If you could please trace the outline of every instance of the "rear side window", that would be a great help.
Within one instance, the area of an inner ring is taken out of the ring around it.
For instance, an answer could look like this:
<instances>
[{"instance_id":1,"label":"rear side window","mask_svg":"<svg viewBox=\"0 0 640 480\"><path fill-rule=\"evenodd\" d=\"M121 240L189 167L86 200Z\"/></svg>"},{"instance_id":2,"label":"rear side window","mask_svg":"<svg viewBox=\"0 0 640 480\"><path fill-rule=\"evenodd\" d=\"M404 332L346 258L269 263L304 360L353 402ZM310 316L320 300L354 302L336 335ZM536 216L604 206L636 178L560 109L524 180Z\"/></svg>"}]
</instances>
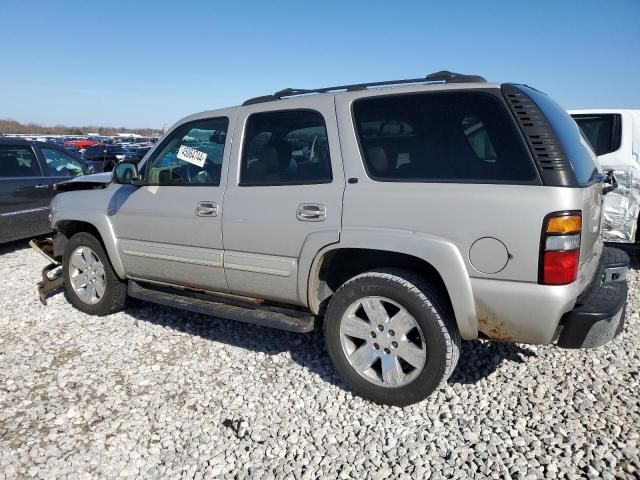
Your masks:
<instances>
[{"instance_id":1,"label":"rear side window","mask_svg":"<svg viewBox=\"0 0 640 480\"><path fill-rule=\"evenodd\" d=\"M584 139L576 123L566 110L545 94L527 86L519 85L518 88L528 95L543 113L553 128L571 164L579 186L585 186L593 182L599 173L596 158L593 151Z\"/></svg>"},{"instance_id":2,"label":"rear side window","mask_svg":"<svg viewBox=\"0 0 640 480\"><path fill-rule=\"evenodd\" d=\"M288 110L253 114L247 119L241 165L240 186L298 185L328 183L332 182L332 175L327 132L324 119L319 112L308 110Z\"/></svg>"},{"instance_id":3,"label":"rear side window","mask_svg":"<svg viewBox=\"0 0 640 480\"><path fill-rule=\"evenodd\" d=\"M598 156L608 154L617 151L621 145L621 116L618 114L596 114L592 115L582 114L576 114L572 116L586 137Z\"/></svg>"},{"instance_id":4,"label":"rear side window","mask_svg":"<svg viewBox=\"0 0 640 480\"><path fill-rule=\"evenodd\" d=\"M39 164L31 148L22 146L0 146L0 177L16 178L25 177L40 177L42 174Z\"/></svg>"},{"instance_id":5,"label":"rear side window","mask_svg":"<svg viewBox=\"0 0 640 480\"><path fill-rule=\"evenodd\" d=\"M368 98L354 102L353 113L363 158L370 177L378 181L509 183L532 183L538 181L537 173L526 147L504 104L489 93L469 91L398 95Z\"/></svg>"}]
</instances>

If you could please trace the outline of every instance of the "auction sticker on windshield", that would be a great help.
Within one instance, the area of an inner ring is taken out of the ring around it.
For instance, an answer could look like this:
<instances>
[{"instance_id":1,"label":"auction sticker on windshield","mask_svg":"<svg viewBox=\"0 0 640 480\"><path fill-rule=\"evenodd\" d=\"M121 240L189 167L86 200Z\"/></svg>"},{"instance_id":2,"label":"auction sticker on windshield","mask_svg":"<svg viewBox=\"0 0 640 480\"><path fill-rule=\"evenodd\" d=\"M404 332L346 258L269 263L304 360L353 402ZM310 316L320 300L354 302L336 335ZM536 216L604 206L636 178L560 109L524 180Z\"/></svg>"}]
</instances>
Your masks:
<instances>
[{"instance_id":1,"label":"auction sticker on windshield","mask_svg":"<svg viewBox=\"0 0 640 480\"><path fill-rule=\"evenodd\" d=\"M207 157L206 153L184 145L180 146L177 154L177 158L201 167L203 167Z\"/></svg>"}]
</instances>

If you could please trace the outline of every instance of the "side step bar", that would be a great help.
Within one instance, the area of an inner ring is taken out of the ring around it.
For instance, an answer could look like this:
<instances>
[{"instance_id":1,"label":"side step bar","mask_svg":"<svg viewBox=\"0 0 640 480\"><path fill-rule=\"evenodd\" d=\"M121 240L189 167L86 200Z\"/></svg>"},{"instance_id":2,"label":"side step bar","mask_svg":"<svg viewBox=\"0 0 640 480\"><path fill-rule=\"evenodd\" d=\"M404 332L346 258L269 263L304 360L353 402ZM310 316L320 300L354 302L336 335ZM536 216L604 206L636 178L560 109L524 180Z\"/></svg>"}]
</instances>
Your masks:
<instances>
[{"instance_id":1,"label":"side step bar","mask_svg":"<svg viewBox=\"0 0 640 480\"><path fill-rule=\"evenodd\" d=\"M147 284L143 285L130 279L128 285L128 295L134 298L176 308L212 316L265 326L298 333L306 333L312 331L315 326L315 316L311 313L279 307L241 301L225 297L182 290L156 285Z\"/></svg>"}]
</instances>

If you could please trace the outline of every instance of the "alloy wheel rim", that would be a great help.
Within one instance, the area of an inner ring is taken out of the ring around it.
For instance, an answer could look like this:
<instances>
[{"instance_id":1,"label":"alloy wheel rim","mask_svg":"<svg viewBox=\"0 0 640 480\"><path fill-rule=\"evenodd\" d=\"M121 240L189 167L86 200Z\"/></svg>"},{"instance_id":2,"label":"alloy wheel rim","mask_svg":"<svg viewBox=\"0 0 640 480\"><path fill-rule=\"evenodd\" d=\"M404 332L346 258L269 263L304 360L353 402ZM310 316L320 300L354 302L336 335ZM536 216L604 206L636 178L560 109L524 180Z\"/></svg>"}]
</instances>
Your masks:
<instances>
[{"instance_id":1,"label":"alloy wheel rim","mask_svg":"<svg viewBox=\"0 0 640 480\"><path fill-rule=\"evenodd\" d=\"M71 283L74 290L78 297L85 303L93 305L99 302L104 295L106 284L104 266L97 254L90 247L84 246L80 246L73 251L70 258L69 267L69 274Z\"/></svg>"},{"instance_id":2,"label":"alloy wheel rim","mask_svg":"<svg viewBox=\"0 0 640 480\"><path fill-rule=\"evenodd\" d=\"M345 311L340 322L340 340L343 351L350 365L358 374L374 384L389 388L397 388L409 384L423 371L427 357L427 351L423 333L415 319L406 309L396 302L385 297L367 296L354 301Z\"/></svg>"}]
</instances>

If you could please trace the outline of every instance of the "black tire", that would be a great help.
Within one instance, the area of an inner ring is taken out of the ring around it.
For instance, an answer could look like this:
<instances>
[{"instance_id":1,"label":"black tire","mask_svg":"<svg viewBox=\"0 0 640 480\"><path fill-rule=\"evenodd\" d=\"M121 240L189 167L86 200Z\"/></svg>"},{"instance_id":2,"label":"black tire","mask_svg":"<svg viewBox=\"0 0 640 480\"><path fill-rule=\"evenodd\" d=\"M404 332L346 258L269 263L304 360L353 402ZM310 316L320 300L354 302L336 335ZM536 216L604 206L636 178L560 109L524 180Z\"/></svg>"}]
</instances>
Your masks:
<instances>
[{"instance_id":1,"label":"black tire","mask_svg":"<svg viewBox=\"0 0 640 480\"><path fill-rule=\"evenodd\" d=\"M326 347L336 370L357 394L376 402L398 406L405 406L422 401L448 379L457 364L460 352L460 338L453 315L441 292L429 285L425 280L411 272L399 269L381 269L363 273L349 280L338 289L331 299L325 315L324 328ZM360 298L368 296L385 297L404 307L413 317L422 331L427 355L423 369L410 383L397 387L385 387L368 380L361 375L351 366L342 347L340 337L340 322L347 308Z\"/></svg>"},{"instance_id":2,"label":"black tire","mask_svg":"<svg viewBox=\"0 0 640 480\"><path fill-rule=\"evenodd\" d=\"M63 257L63 264L65 295L69 302L77 309L85 313L101 316L111 314L123 310L126 304L127 292L127 284L119 279L115 273L108 257L101 242L92 234L85 232L80 232L73 236L67 243ZM93 304L85 303L77 294L72 285L70 278L70 271L69 264L72 253L80 246L85 246L91 248L104 266L105 286L104 294L97 303Z\"/></svg>"}]
</instances>

